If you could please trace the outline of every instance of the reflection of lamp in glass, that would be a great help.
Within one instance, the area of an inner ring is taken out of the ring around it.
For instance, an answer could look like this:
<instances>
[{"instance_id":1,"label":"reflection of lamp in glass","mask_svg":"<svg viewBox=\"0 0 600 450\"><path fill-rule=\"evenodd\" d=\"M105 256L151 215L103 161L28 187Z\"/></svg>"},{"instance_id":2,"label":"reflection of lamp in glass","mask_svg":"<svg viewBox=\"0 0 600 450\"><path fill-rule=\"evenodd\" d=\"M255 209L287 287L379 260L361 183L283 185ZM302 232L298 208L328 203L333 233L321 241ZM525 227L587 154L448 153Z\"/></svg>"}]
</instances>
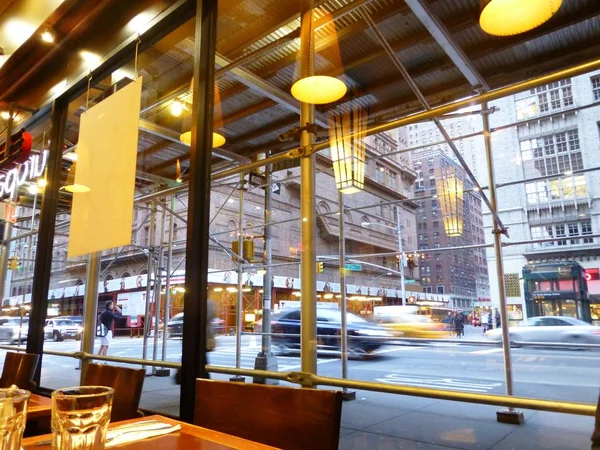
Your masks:
<instances>
[{"instance_id":1,"label":"reflection of lamp in glass","mask_svg":"<svg viewBox=\"0 0 600 450\"><path fill-rule=\"evenodd\" d=\"M442 215L445 233L449 237L457 237L462 235L463 231L463 202L464 194L463 181L457 175L455 167L445 167L436 171L436 187L438 191L438 199Z\"/></svg>"},{"instance_id":2,"label":"reflection of lamp in glass","mask_svg":"<svg viewBox=\"0 0 600 450\"><path fill-rule=\"evenodd\" d=\"M334 102L342 98L347 93L347 87L343 81L328 75L319 74L301 77L297 73L294 78L296 80L291 87L291 95L301 102L312 104L325 104ZM333 39L334 43L328 48L328 59L336 70L342 68L342 63L335 29L332 36L328 36L328 39ZM311 9L302 17L303 25L303 33L306 23L310 24L308 32L310 35L309 52L314 53L314 31L313 10ZM334 23L333 18L324 16L319 19L326 22L329 18L331 23ZM303 55L303 49L300 49L299 55ZM296 65L297 69L301 66L298 62ZM331 16L330 12L325 14Z\"/></svg>"},{"instance_id":3,"label":"reflection of lamp in glass","mask_svg":"<svg viewBox=\"0 0 600 450\"><path fill-rule=\"evenodd\" d=\"M514 35L526 32L535 28L541 25L551 18L558 10L562 4L562 0L481 0L480 27L488 34L499 36L505 36Z\"/></svg>"},{"instance_id":4,"label":"reflection of lamp in glass","mask_svg":"<svg viewBox=\"0 0 600 450\"><path fill-rule=\"evenodd\" d=\"M182 178L180 161L181 160L177 159L176 164L176 182L178 183L182 183Z\"/></svg>"},{"instance_id":5,"label":"reflection of lamp in glass","mask_svg":"<svg viewBox=\"0 0 600 450\"><path fill-rule=\"evenodd\" d=\"M366 149L364 142L366 128L367 114L361 108L353 108L348 111L342 112L333 112L329 118L329 140L337 189L342 193L349 194L358 192L364 188L365 161Z\"/></svg>"},{"instance_id":6,"label":"reflection of lamp in glass","mask_svg":"<svg viewBox=\"0 0 600 450\"><path fill-rule=\"evenodd\" d=\"M220 128L223 125L221 107L219 91L218 86L215 81L215 94L214 99L213 114L215 121L214 129ZM217 148L223 146L226 142L226 138L222 135L218 133L213 131L213 137L212 148ZM191 145L191 131L187 131L180 135L180 141L188 145ZM194 79L192 79L190 86L190 91L193 92Z\"/></svg>"},{"instance_id":7,"label":"reflection of lamp in glass","mask_svg":"<svg viewBox=\"0 0 600 450\"><path fill-rule=\"evenodd\" d=\"M62 189L69 192L74 193L85 193L90 192L90 188L83 184L76 184L75 181L76 163L72 163L74 164L68 169L68 173L66 182Z\"/></svg>"}]
</instances>

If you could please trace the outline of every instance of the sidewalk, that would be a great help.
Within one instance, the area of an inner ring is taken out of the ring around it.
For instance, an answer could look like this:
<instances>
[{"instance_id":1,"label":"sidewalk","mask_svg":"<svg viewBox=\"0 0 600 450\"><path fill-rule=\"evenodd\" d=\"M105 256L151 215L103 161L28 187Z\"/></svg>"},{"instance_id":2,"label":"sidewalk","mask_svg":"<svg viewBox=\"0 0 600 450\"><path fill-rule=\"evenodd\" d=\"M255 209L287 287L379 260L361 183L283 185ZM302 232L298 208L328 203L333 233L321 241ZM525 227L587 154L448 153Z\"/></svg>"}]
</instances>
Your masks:
<instances>
[{"instance_id":1,"label":"sidewalk","mask_svg":"<svg viewBox=\"0 0 600 450\"><path fill-rule=\"evenodd\" d=\"M594 417L588 417L524 410L525 424L520 426L497 423L496 418L498 407L365 391L357 391L356 400L343 403L339 450L457 450L588 450L591 445L590 439L594 424ZM179 415L179 386L169 383L163 378L147 377L141 403L142 408L173 415ZM227 376L221 375L212 378L227 380Z\"/></svg>"}]
</instances>

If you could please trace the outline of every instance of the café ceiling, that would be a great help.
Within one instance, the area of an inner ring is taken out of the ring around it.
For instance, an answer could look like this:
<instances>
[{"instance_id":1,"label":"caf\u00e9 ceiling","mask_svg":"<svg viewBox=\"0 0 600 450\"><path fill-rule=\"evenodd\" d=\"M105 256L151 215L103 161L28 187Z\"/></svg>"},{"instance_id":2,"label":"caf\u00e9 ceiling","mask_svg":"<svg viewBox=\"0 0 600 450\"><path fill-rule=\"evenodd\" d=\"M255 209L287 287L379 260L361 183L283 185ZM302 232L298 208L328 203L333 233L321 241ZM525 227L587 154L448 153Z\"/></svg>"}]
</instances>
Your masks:
<instances>
[{"instance_id":1,"label":"caf\u00e9 ceiling","mask_svg":"<svg viewBox=\"0 0 600 450\"><path fill-rule=\"evenodd\" d=\"M352 101L369 110L371 123L389 120L423 109L361 14L367 12L432 106L475 94L475 90L411 9L407 0L316 0L316 72L340 77L349 87L349 93L337 103L317 107L317 124L322 129L318 136L326 138L326 114L334 108ZM295 146L297 142L279 142L278 135L299 124L298 103L288 94L297 71L298 30L300 23L297 0L230 0L220 2L216 61L218 70L243 57L244 61L233 70L221 69L217 78L222 118L216 125L228 142L215 153L215 162L243 163L247 157L267 150L278 151ZM432 16L442 22L449 31L453 43L463 51L469 62L492 89L597 58L600 54L600 0L564 0L559 12L544 25L524 34L510 37L494 37L483 32L478 24L480 0L420 0L429 6ZM176 160L180 160L185 172L189 152L187 147L178 141L178 135L188 127L186 113L178 118L171 116L170 106L174 99L183 102L190 101L189 85L193 69L193 20L151 48L140 61L145 87L146 107L142 115L138 166L157 180L172 180L175 175ZM77 11L87 19L85 26L75 29L79 39L86 33L98 35L100 29L106 42L114 17L127 13L129 21L137 12L130 8L165 8L172 2L140 1L134 6L108 0L102 9L89 10L89 2L67 1L76 21ZM13 63L14 77L3 66L0 70L0 102L15 101L37 109L49 97L47 92L39 92L30 80L55 73L40 65L23 77L23 68ZM78 116L83 104L72 107L67 136L69 143L77 143ZM14 2L0 2L0 24L4 22ZM26 44L34 55L40 45L33 35ZM95 90L91 100L102 98L107 83ZM88 19L93 12L94 23Z\"/></svg>"}]
</instances>

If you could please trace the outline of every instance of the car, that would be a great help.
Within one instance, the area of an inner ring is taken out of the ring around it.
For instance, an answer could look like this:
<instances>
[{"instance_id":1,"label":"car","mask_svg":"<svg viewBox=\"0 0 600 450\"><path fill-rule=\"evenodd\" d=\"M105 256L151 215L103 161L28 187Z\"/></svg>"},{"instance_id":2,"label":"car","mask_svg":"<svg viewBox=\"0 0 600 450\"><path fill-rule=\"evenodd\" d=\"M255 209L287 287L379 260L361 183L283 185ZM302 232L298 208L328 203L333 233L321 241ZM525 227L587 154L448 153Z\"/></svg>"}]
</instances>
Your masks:
<instances>
[{"instance_id":1,"label":"car","mask_svg":"<svg viewBox=\"0 0 600 450\"><path fill-rule=\"evenodd\" d=\"M409 338L415 338L432 339L445 338L450 335L446 330L445 324L433 321L430 317L414 314L396 314L394 315L379 315L375 316L375 322L381 325L396 337L402 336Z\"/></svg>"},{"instance_id":2,"label":"car","mask_svg":"<svg viewBox=\"0 0 600 450\"><path fill-rule=\"evenodd\" d=\"M480 317L476 315L474 315L472 319L472 324L474 327L478 327L482 325L481 322Z\"/></svg>"},{"instance_id":3,"label":"car","mask_svg":"<svg viewBox=\"0 0 600 450\"><path fill-rule=\"evenodd\" d=\"M184 313L182 312L175 315L168 321L167 326L167 337L183 337L183 321Z\"/></svg>"},{"instance_id":4,"label":"car","mask_svg":"<svg viewBox=\"0 0 600 450\"><path fill-rule=\"evenodd\" d=\"M391 338L392 334L380 326L368 322L362 318L351 313L347 313L348 350L350 355L354 357L366 355L375 351ZM279 313L272 316L271 324L272 332L272 343L275 351L280 354L300 351L300 320L301 314L299 308L290 308L283 310ZM341 333L341 311L336 309L317 308L317 352L330 352L339 353L341 349L341 341L339 337Z\"/></svg>"},{"instance_id":5,"label":"car","mask_svg":"<svg viewBox=\"0 0 600 450\"><path fill-rule=\"evenodd\" d=\"M27 341L28 326L29 322L29 317L0 317L0 341L7 341L11 344L16 344L19 340L19 330L21 336L20 341L23 342Z\"/></svg>"},{"instance_id":6,"label":"car","mask_svg":"<svg viewBox=\"0 0 600 450\"><path fill-rule=\"evenodd\" d=\"M44 338L52 339L56 342L62 341L69 338L77 340L81 340L82 330L84 330L72 320L62 317L56 317L45 320L44 333Z\"/></svg>"},{"instance_id":7,"label":"car","mask_svg":"<svg viewBox=\"0 0 600 450\"><path fill-rule=\"evenodd\" d=\"M592 325L588 323L574 318L562 316L541 316L529 318L524 325L515 327L509 327L510 341L514 343L523 342L543 342L566 343L600 344L600 327ZM498 328L486 332L487 338L493 341L501 341L502 335L502 330Z\"/></svg>"}]
</instances>

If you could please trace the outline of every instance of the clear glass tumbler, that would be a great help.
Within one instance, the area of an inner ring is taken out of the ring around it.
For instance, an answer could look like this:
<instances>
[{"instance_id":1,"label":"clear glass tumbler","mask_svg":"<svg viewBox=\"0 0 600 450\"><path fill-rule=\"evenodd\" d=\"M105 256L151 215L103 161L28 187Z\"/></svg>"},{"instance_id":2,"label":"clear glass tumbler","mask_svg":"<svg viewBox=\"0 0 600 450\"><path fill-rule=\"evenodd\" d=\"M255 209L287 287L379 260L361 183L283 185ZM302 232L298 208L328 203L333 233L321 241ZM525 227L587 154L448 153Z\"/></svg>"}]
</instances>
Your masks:
<instances>
[{"instance_id":1,"label":"clear glass tumbler","mask_svg":"<svg viewBox=\"0 0 600 450\"><path fill-rule=\"evenodd\" d=\"M114 390L108 387L96 386L79 386L56 390L52 394L52 430L53 434L52 445L52 450L101 450L105 448L106 434L110 420Z\"/></svg>"},{"instance_id":2,"label":"clear glass tumbler","mask_svg":"<svg viewBox=\"0 0 600 450\"><path fill-rule=\"evenodd\" d=\"M0 389L0 450L19 450L21 447L21 441L26 424L27 410L27 406L30 395L29 391L18 389L15 385L12 388Z\"/></svg>"}]
</instances>

